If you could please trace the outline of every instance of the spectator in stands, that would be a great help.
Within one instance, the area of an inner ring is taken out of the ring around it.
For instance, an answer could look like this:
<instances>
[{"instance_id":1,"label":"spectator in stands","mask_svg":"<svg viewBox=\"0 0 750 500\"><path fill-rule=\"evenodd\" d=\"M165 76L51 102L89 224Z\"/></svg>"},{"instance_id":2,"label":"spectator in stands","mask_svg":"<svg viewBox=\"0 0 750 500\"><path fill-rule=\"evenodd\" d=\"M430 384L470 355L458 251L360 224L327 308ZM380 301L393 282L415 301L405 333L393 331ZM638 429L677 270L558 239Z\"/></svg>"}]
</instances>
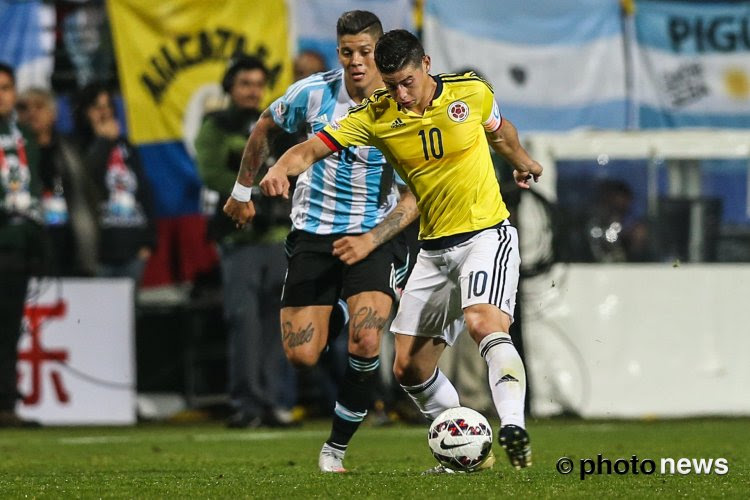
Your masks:
<instances>
[{"instance_id":1,"label":"spectator in stands","mask_svg":"<svg viewBox=\"0 0 750 500\"><path fill-rule=\"evenodd\" d=\"M314 50L304 50L298 54L294 61L294 78L296 82L313 74L323 72L327 70L325 59L322 54Z\"/></svg>"},{"instance_id":2,"label":"spectator in stands","mask_svg":"<svg viewBox=\"0 0 750 500\"><path fill-rule=\"evenodd\" d=\"M105 86L92 84L83 88L78 97L75 110L75 127L86 169L95 186L99 234L98 265L97 275L104 277L131 277L137 286L140 282L146 262L155 246L156 239L152 193L136 150L122 134L115 113L112 94Z\"/></svg>"},{"instance_id":3,"label":"spectator in stands","mask_svg":"<svg viewBox=\"0 0 750 500\"><path fill-rule=\"evenodd\" d=\"M96 275L97 235L93 186L85 170L82 159L73 143L54 129L57 113L55 99L51 92L40 88L31 88L20 95L17 108L19 121L32 130L40 147L39 172L42 184L42 209L44 220L51 242L51 273L62 276L91 276Z\"/></svg>"},{"instance_id":4,"label":"spectator in stands","mask_svg":"<svg viewBox=\"0 0 750 500\"><path fill-rule=\"evenodd\" d=\"M0 276L2 284L0 288L0 427L24 427L38 424L23 420L16 415L15 408L18 397L16 365L18 357L17 346L20 335L26 294L30 276L41 264L42 233L40 209L40 181L38 173L38 149L32 133L17 123L14 112L16 102L15 75L12 67L0 62Z\"/></svg>"},{"instance_id":5,"label":"spectator in stands","mask_svg":"<svg viewBox=\"0 0 750 500\"><path fill-rule=\"evenodd\" d=\"M648 243L647 226L643 221L634 220L632 210L634 197L632 189L626 182L616 179L604 179L597 184L591 205L586 211L586 216L582 218L583 226L574 238L586 244L575 253L580 261L611 263L622 262L639 262L651 260Z\"/></svg>"},{"instance_id":6,"label":"spectator in stands","mask_svg":"<svg viewBox=\"0 0 750 500\"><path fill-rule=\"evenodd\" d=\"M283 244L288 228L289 203L283 201L257 199L258 214L247 230L237 230L233 223L219 211L209 225L209 234L219 243L224 299L224 311L229 337L229 390L233 412L227 424L231 428L256 427L262 425L282 426L291 423L291 413L282 405L283 391L279 388L291 367L286 363L278 336L280 300L286 268L286 261ZM198 170L207 188L220 192L220 207L225 203L233 188L238 165L248 136L258 120L269 72L258 58L242 57L230 64L221 83L230 98L230 105L227 109L207 114L195 142Z\"/></svg>"}]
</instances>

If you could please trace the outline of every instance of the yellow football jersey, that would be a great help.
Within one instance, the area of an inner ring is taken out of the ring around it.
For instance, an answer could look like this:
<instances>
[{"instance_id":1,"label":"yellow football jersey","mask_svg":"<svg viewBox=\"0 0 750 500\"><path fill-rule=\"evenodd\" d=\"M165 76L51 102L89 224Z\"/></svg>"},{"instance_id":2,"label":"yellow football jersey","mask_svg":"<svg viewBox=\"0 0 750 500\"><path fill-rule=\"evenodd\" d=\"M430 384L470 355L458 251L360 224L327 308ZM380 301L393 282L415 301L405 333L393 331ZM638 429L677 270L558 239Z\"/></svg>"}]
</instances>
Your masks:
<instances>
[{"instance_id":1,"label":"yellow football jersey","mask_svg":"<svg viewBox=\"0 0 750 500\"><path fill-rule=\"evenodd\" d=\"M359 106L350 109L348 114L336 122L327 126L317 135L334 150L357 145L369 145L377 147L409 186L417 199L420 215L420 238L427 240L488 228L507 218L509 213L501 197L490 154L486 131L493 131L503 124L491 86L473 73L461 74L444 74L433 76L437 84L433 99L422 116L402 108L390 97L385 89L378 90Z\"/></svg>"}]
</instances>

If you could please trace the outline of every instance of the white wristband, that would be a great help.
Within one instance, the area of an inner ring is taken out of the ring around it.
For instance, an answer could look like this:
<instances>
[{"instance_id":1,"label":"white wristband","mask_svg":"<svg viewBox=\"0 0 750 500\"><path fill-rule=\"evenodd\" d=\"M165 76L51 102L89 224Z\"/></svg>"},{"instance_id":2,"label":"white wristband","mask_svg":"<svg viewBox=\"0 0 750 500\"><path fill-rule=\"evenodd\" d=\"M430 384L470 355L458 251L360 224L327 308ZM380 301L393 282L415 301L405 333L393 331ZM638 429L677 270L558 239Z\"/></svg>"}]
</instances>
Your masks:
<instances>
[{"instance_id":1,"label":"white wristband","mask_svg":"<svg viewBox=\"0 0 750 500\"><path fill-rule=\"evenodd\" d=\"M243 185L238 182L235 182L231 195L235 200L242 202L247 202L251 200L252 188Z\"/></svg>"}]
</instances>

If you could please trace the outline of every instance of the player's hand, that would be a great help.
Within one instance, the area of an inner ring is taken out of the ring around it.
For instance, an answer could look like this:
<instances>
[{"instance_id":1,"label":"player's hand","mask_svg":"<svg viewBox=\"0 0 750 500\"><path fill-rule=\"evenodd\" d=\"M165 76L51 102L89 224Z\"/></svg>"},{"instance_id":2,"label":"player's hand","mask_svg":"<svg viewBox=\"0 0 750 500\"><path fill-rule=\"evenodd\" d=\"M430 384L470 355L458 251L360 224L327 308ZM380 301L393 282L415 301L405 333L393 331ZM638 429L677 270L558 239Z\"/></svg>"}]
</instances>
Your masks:
<instances>
[{"instance_id":1,"label":"player's hand","mask_svg":"<svg viewBox=\"0 0 750 500\"><path fill-rule=\"evenodd\" d=\"M287 177L285 170L275 165L276 166L271 167L261 181L260 186L262 192L265 196L272 197L281 196L287 200L289 197L289 188L290 184Z\"/></svg>"},{"instance_id":2,"label":"player's hand","mask_svg":"<svg viewBox=\"0 0 750 500\"><path fill-rule=\"evenodd\" d=\"M539 178L542 174L543 169L539 163L534 162L529 170L525 171L513 170L513 174L515 182L520 188L525 189L530 189L530 179L537 183Z\"/></svg>"},{"instance_id":3,"label":"player's hand","mask_svg":"<svg viewBox=\"0 0 750 500\"><path fill-rule=\"evenodd\" d=\"M232 219L235 223L237 228L242 228L246 224L252 220L256 212L252 201L244 202L237 200L230 196L223 208L224 213Z\"/></svg>"},{"instance_id":4,"label":"player's hand","mask_svg":"<svg viewBox=\"0 0 750 500\"><path fill-rule=\"evenodd\" d=\"M348 265L352 265L360 261L369 255L376 247L373 235L369 233L355 236L346 236L334 241L333 246L333 255L337 257L343 262Z\"/></svg>"}]
</instances>

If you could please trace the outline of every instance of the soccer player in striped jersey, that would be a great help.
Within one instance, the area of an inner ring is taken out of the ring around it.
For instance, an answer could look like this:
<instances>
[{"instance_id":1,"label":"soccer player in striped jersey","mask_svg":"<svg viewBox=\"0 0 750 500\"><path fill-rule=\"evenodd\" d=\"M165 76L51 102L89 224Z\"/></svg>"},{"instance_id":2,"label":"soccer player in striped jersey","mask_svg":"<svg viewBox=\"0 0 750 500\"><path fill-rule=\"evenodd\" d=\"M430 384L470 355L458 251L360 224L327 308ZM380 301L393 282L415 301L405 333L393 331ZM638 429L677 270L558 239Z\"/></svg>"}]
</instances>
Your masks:
<instances>
[{"instance_id":1,"label":"soccer player in striped jersey","mask_svg":"<svg viewBox=\"0 0 750 500\"><path fill-rule=\"evenodd\" d=\"M288 359L297 366L314 366L326 346L332 309L340 298L346 300L349 313L348 365L339 386L331 434L321 450L318 467L324 472L344 472L343 459L349 442L370 407L378 371L381 334L387 324L395 297L395 286L409 262L406 245L391 238L418 217L415 199L375 147L344 148L314 165L297 179L291 214L293 229L287 240L288 270L282 297L281 321L283 346ZM239 226L251 219L255 211L249 192L260 166L268 156L269 135L277 131L296 132L300 125L305 125L311 137L384 85L374 63L374 47L382 32L381 23L375 15L366 11L351 11L343 14L337 21L338 58L343 68L313 75L294 84L263 113L247 142L234 192L223 209ZM395 269L395 260L403 268Z\"/></svg>"},{"instance_id":2,"label":"soccer player in striped jersey","mask_svg":"<svg viewBox=\"0 0 750 500\"><path fill-rule=\"evenodd\" d=\"M524 417L525 393L525 369L508 333L513 319L520 262L517 230L508 223L509 213L503 201L491 162L489 146L506 158L514 168L514 178L518 186L525 189L542 174L542 167L523 150L513 123L502 117L491 86L473 73L430 76L430 61L418 39L406 30L394 30L382 36L376 45L375 60L386 85L342 119L326 127L313 138L288 150L261 180L261 188L267 195L283 195L288 189L287 175L296 175L308 169L311 164L343 148L358 145L377 146L416 195L420 214L421 249L390 329L395 333L396 356L393 374L425 416L431 420L448 408L460 405L454 386L436 367L445 346L452 344L465 325L489 368L489 385L501 423L499 440L515 468L531 466L531 448Z\"/></svg>"}]
</instances>

